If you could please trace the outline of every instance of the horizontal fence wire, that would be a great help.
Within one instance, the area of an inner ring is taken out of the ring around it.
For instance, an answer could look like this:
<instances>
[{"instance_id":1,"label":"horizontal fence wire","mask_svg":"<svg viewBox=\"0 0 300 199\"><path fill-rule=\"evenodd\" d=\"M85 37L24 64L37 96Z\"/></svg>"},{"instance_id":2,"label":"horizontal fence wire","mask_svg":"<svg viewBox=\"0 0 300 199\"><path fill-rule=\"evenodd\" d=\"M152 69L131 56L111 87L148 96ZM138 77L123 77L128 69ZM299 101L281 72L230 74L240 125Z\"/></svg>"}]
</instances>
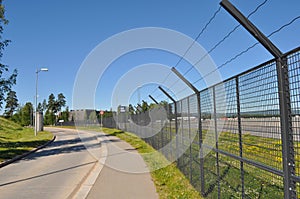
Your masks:
<instances>
[{"instance_id":1,"label":"horizontal fence wire","mask_svg":"<svg viewBox=\"0 0 300 199\"><path fill-rule=\"evenodd\" d=\"M114 119L110 118L103 118L103 125L109 127L117 127L135 133L160 152L170 161L176 161L178 167L195 188L206 198L284 198L284 191L283 147L279 98L278 73L275 59L228 79L223 82L203 90L199 94L195 94L171 104L157 105L165 110L166 118L157 118L151 122L151 109L141 113L127 114L126 118L117 114ZM300 48L298 48L286 54L289 76L289 88L291 105L293 138L292 143L293 152L295 176L292 176L297 186L296 191L299 196L300 190L300 67Z\"/></svg>"}]
</instances>

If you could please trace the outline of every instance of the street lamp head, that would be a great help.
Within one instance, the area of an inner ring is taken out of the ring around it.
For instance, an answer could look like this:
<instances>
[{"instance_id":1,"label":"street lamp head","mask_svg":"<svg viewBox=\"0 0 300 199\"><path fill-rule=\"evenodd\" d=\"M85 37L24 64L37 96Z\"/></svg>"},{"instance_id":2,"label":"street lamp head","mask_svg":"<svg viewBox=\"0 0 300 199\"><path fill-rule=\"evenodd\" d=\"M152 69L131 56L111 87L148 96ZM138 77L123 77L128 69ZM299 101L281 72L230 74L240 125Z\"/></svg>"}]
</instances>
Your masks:
<instances>
[{"instance_id":1,"label":"street lamp head","mask_svg":"<svg viewBox=\"0 0 300 199\"><path fill-rule=\"evenodd\" d=\"M48 68L39 68L41 69L37 69L36 72L37 73L41 72L42 71L47 72L48 70Z\"/></svg>"},{"instance_id":2,"label":"street lamp head","mask_svg":"<svg viewBox=\"0 0 300 199\"><path fill-rule=\"evenodd\" d=\"M40 71L48 71L48 68L41 68Z\"/></svg>"}]
</instances>

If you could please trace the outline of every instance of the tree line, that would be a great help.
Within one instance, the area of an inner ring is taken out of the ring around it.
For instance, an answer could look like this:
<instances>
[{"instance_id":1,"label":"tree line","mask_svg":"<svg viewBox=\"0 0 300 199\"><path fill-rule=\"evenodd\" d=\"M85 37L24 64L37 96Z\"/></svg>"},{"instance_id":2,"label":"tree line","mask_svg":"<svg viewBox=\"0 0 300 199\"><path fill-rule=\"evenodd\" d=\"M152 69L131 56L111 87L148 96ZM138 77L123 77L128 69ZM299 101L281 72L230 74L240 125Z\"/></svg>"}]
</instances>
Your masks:
<instances>
[{"instance_id":1,"label":"tree line","mask_svg":"<svg viewBox=\"0 0 300 199\"><path fill-rule=\"evenodd\" d=\"M61 93L58 94L56 99L55 94L51 93L48 98L48 100L44 99L43 102L38 104L37 109L38 112L42 112L44 116L44 125L53 125L59 120L69 121L69 110L68 106L63 112L62 108L66 106L66 101L65 96ZM10 91L7 95L6 99L4 100L6 103L5 109L4 116L5 117L12 120L17 123L23 126L32 126L34 122L34 113L35 111L32 103L30 102L24 103L26 104L22 106L18 104L18 100L15 91Z\"/></svg>"},{"instance_id":2,"label":"tree line","mask_svg":"<svg viewBox=\"0 0 300 199\"><path fill-rule=\"evenodd\" d=\"M138 115L144 113L145 113L150 110L158 107L162 107L167 111L169 115L172 115L172 111L173 109L171 105L166 101L162 101L157 104L153 103L148 104L147 102L143 100L141 104L139 103L135 106L131 104L130 103L127 110L130 115Z\"/></svg>"}]
</instances>

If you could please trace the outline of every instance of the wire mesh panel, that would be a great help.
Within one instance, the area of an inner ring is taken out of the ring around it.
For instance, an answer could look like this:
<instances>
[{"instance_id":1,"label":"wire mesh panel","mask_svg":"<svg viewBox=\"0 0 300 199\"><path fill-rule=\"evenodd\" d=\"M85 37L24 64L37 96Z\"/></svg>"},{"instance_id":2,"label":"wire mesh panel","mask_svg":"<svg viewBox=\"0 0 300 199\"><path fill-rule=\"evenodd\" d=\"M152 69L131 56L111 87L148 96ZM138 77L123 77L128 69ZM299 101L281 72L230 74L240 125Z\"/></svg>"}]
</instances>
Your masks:
<instances>
[{"instance_id":1,"label":"wire mesh panel","mask_svg":"<svg viewBox=\"0 0 300 199\"><path fill-rule=\"evenodd\" d=\"M180 168L181 170L187 178L190 178L190 143L189 139L190 131L190 127L189 108L189 102L188 98L186 98L179 101L180 106L178 114L179 117L177 117L179 124L178 132L179 140L179 150L181 157L179 158Z\"/></svg>"},{"instance_id":2,"label":"wire mesh panel","mask_svg":"<svg viewBox=\"0 0 300 199\"><path fill-rule=\"evenodd\" d=\"M165 145L164 143L165 149L165 156L169 161L173 161L175 159L175 155L174 150L175 152L175 146L173 143L173 142L175 135L175 130L171 128L171 127L176 125L172 124L173 122L171 117L172 108L170 104L166 104L164 107L166 111L167 115L167 117L162 130L164 131L165 141L164 139Z\"/></svg>"},{"instance_id":3,"label":"wire mesh panel","mask_svg":"<svg viewBox=\"0 0 300 199\"><path fill-rule=\"evenodd\" d=\"M218 127L219 134L220 132L219 139L219 149L237 155L240 153L238 127L237 103L236 88L236 82L234 78L230 80L225 82L224 84L216 86L216 98L217 104L216 108L218 117L222 122Z\"/></svg>"},{"instance_id":4,"label":"wire mesh panel","mask_svg":"<svg viewBox=\"0 0 300 199\"><path fill-rule=\"evenodd\" d=\"M103 120L102 123L103 121L103 126L109 128L116 128L116 123L113 117L105 117L101 120Z\"/></svg>"},{"instance_id":5,"label":"wire mesh panel","mask_svg":"<svg viewBox=\"0 0 300 199\"><path fill-rule=\"evenodd\" d=\"M190 156L191 166L190 164L191 170L191 178L190 180L192 185L200 192L201 192L201 180L200 171L201 173L199 154L200 153L199 136L198 129L199 119L197 95L193 95L189 97L189 111L190 131L190 142L191 140L190 152L191 152Z\"/></svg>"},{"instance_id":6,"label":"wire mesh panel","mask_svg":"<svg viewBox=\"0 0 300 199\"><path fill-rule=\"evenodd\" d=\"M242 198L242 186L240 167L240 161L237 160L227 156L220 154L219 157L220 177L220 198Z\"/></svg>"},{"instance_id":7,"label":"wire mesh panel","mask_svg":"<svg viewBox=\"0 0 300 199\"><path fill-rule=\"evenodd\" d=\"M244 164L244 171L245 169L244 176L245 198L264 198L279 199L284 198L283 179L281 176L267 172L254 166L248 164Z\"/></svg>"},{"instance_id":8,"label":"wire mesh panel","mask_svg":"<svg viewBox=\"0 0 300 199\"><path fill-rule=\"evenodd\" d=\"M261 163L278 169L282 169L282 154L279 109L278 89L276 67L276 63L273 62L239 77L240 103L242 123L243 143L243 156Z\"/></svg>"},{"instance_id":9,"label":"wire mesh panel","mask_svg":"<svg viewBox=\"0 0 300 199\"><path fill-rule=\"evenodd\" d=\"M169 150L166 146L169 144L169 137L168 139L169 132L167 128L165 128L166 124L166 122L162 122L164 121L160 122L161 127L159 132L160 132L161 145L160 148L161 153L166 157L170 156L168 155L170 151Z\"/></svg>"},{"instance_id":10,"label":"wire mesh panel","mask_svg":"<svg viewBox=\"0 0 300 199\"><path fill-rule=\"evenodd\" d=\"M212 149L215 149L216 145L215 122L213 94L213 88L209 88L201 92L200 93L201 104L200 102L201 112L202 130L203 138L203 144L204 166L205 191L204 195L210 198L218 198L218 181L219 177L218 174L217 157L217 153Z\"/></svg>"},{"instance_id":11,"label":"wire mesh panel","mask_svg":"<svg viewBox=\"0 0 300 199\"><path fill-rule=\"evenodd\" d=\"M237 100L236 87L236 79L231 79L221 84L217 85L215 88L216 112L218 120L218 149L231 154L238 156L240 155L240 140L238 126ZM223 198L242 197L242 185L241 174L242 176L240 161L237 160L224 155L219 155L219 162L220 184L220 197Z\"/></svg>"},{"instance_id":12,"label":"wire mesh panel","mask_svg":"<svg viewBox=\"0 0 300 199\"><path fill-rule=\"evenodd\" d=\"M183 128L181 118L182 120L182 100L181 100L176 103L177 109L177 115L175 116L177 121L177 129L176 146L176 151L179 156L177 160L177 165L181 171L182 172L184 173L184 158L182 156L183 150L182 152L183 144Z\"/></svg>"},{"instance_id":13,"label":"wire mesh panel","mask_svg":"<svg viewBox=\"0 0 300 199\"><path fill-rule=\"evenodd\" d=\"M282 170L282 148L280 122L279 111L278 86L277 82L276 63L272 62L239 77L241 119L243 156L244 157L260 164L264 167L271 167L277 169ZM274 189L273 193L279 197L282 192L282 181L277 176L265 171L247 166L245 170L246 176L255 175L257 185L248 187L245 184L245 189L248 193L254 190L256 186L262 186L266 187L266 183L270 186L277 186L279 189ZM268 184L269 181L275 184ZM257 172L259 172L260 176L257 176Z\"/></svg>"},{"instance_id":14,"label":"wire mesh panel","mask_svg":"<svg viewBox=\"0 0 300 199\"><path fill-rule=\"evenodd\" d=\"M176 159L176 149L177 151L176 144L176 125L175 118L176 120L175 109L175 105L176 104L172 103L168 105L168 116L169 124L167 128L169 128L169 137L170 137L172 141L170 145L169 144L170 148L171 154L171 159L174 160Z\"/></svg>"},{"instance_id":15,"label":"wire mesh panel","mask_svg":"<svg viewBox=\"0 0 300 199\"><path fill-rule=\"evenodd\" d=\"M300 176L300 52L298 51L288 56L288 60L287 58L288 63L290 87L290 92L291 104L293 133L295 156L295 166L296 170L295 171L297 176ZM300 189L299 184L298 185L298 189Z\"/></svg>"},{"instance_id":16,"label":"wire mesh panel","mask_svg":"<svg viewBox=\"0 0 300 199\"><path fill-rule=\"evenodd\" d=\"M212 89L207 89L201 92L200 93L200 97L201 101L200 105L201 109L201 116L202 128L203 140L211 141L208 144L212 147L214 147L215 143L214 125L213 121L214 117L213 106L213 100Z\"/></svg>"}]
</instances>

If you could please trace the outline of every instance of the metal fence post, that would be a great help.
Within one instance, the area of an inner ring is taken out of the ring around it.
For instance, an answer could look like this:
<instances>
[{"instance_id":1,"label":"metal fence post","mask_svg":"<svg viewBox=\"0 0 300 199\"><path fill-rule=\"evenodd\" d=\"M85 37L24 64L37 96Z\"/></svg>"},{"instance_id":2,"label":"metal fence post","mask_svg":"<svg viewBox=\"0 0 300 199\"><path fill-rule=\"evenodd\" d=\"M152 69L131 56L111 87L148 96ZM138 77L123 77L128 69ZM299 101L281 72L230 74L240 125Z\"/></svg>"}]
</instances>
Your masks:
<instances>
[{"instance_id":1,"label":"metal fence post","mask_svg":"<svg viewBox=\"0 0 300 199\"><path fill-rule=\"evenodd\" d=\"M155 103L156 104L160 104L154 99L156 98L154 98L150 95L148 95L150 99L152 99Z\"/></svg>"},{"instance_id":2,"label":"metal fence post","mask_svg":"<svg viewBox=\"0 0 300 199\"><path fill-rule=\"evenodd\" d=\"M201 118L202 120L201 107L201 100L200 93L197 93L197 97L198 115L198 133L199 141L200 165L200 179L201 193L203 197L205 194L205 184L204 167L204 161L202 144L203 142L202 124Z\"/></svg>"},{"instance_id":3,"label":"metal fence post","mask_svg":"<svg viewBox=\"0 0 300 199\"><path fill-rule=\"evenodd\" d=\"M180 120L179 124L180 130L178 133L178 152L180 153L177 153L182 155L181 158L178 159L178 162L181 167L181 168L179 167L183 174L184 173L185 173L184 156L183 152L182 154L183 144L183 130L184 132L183 125L182 111L183 113L182 106L183 108L182 104L182 100L178 101L177 103L180 108ZM179 140L179 137L181 137L181 140ZM178 112L178 109L177 110Z\"/></svg>"},{"instance_id":4,"label":"metal fence post","mask_svg":"<svg viewBox=\"0 0 300 199\"><path fill-rule=\"evenodd\" d=\"M161 128L160 132L161 136L160 134L161 139L160 137L161 140L161 144L160 149L163 149L164 145L164 136L163 138L164 133L164 129L163 124L164 126L163 122L161 122L161 125L160 130ZM163 151L162 152L164 155ZM162 121L162 119L160 120Z\"/></svg>"},{"instance_id":5,"label":"metal fence post","mask_svg":"<svg viewBox=\"0 0 300 199\"><path fill-rule=\"evenodd\" d=\"M218 134L217 119L216 102L215 86L214 88L213 86L213 102L214 120L215 136L215 140L216 156L216 161L217 173L217 177L218 193L218 199L220 199L220 175L219 160L218 143Z\"/></svg>"},{"instance_id":6,"label":"metal fence post","mask_svg":"<svg viewBox=\"0 0 300 199\"><path fill-rule=\"evenodd\" d=\"M176 140L176 158L180 159L179 158L179 154L178 149L179 151L178 147L179 143L178 138L179 140L178 135L178 126L177 115L178 117L177 113L178 115L177 108L177 104L175 100L174 104L175 110L174 109L175 113L175 126ZM178 161L177 162L178 164Z\"/></svg>"},{"instance_id":7,"label":"metal fence post","mask_svg":"<svg viewBox=\"0 0 300 199\"><path fill-rule=\"evenodd\" d=\"M170 136L169 140L170 138L169 142L171 143L172 139L172 121L171 116L170 112L171 114L170 110L170 106L169 103L167 108L168 108L169 119L170 117L169 126L169 138ZM170 144L170 150L169 148L170 152L170 160L172 160L173 156L172 144Z\"/></svg>"},{"instance_id":8,"label":"metal fence post","mask_svg":"<svg viewBox=\"0 0 300 199\"><path fill-rule=\"evenodd\" d=\"M158 88L174 103L174 108L175 122L175 126L176 142L176 158L179 158L178 147L178 128L177 113L177 104L175 100L160 86ZM178 164L178 161L177 162Z\"/></svg>"},{"instance_id":9,"label":"metal fence post","mask_svg":"<svg viewBox=\"0 0 300 199\"><path fill-rule=\"evenodd\" d=\"M191 133L190 117L190 101L188 96L187 100L188 110L188 126L189 134L188 132L189 140L189 164L190 170L189 172L190 182L192 182L192 157L193 159L192 154L192 148Z\"/></svg>"},{"instance_id":10,"label":"metal fence post","mask_svg":"<svg viewBox=\"0 0 300 199\"><path fill-rule=\"evenodd\" d=\"M243 146L242 141L243 143L242 137L241 120L240 100L239 82L238 77L235 78L236 87L236 91L237 109L237 113L238 125L239 143L239 149L240 149L239 153L241 160L243 157ZM240 161L240 169L241 175L242 193L242 198L245 198L245 193L244 186L245 188L244 181L244 166L243 161Z\"/></svg>"},{"instance_id":11,"label":"metal fence post","mask_svg":"<svg viewBox=\"0 0 300 199\"><path fill-rule=\"evenodd\" d=\"M279 100L280 110L281 137L282 141L282 154L283 164L284 180L284 184L285 198L296 198L296 183L292 178L295 174L295 170L294 149L293 142L292 119L291 107L290 96L289 80L288 73L288 67L286 58L278 58L276 61L276 66L277 72Z\"/></svg>"}]
</instances>

